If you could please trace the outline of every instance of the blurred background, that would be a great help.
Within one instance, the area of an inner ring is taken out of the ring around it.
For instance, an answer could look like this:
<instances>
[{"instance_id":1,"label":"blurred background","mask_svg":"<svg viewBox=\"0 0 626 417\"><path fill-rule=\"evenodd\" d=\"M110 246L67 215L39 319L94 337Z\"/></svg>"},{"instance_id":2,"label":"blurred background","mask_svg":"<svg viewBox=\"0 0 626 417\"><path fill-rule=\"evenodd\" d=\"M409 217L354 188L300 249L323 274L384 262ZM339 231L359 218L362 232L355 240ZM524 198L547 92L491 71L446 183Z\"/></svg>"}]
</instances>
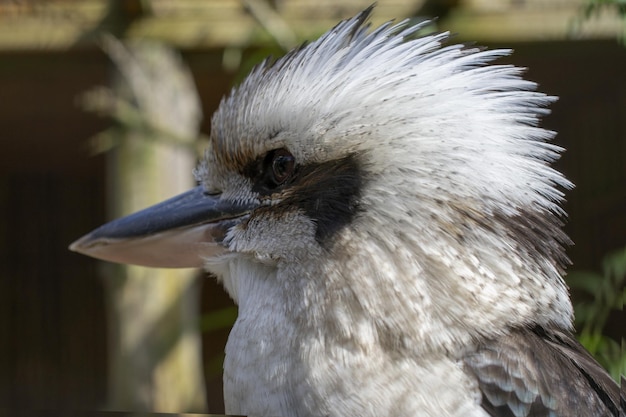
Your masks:
<instances>
[{"instance_id":1,"label":"blurred background","mask_svg":"<svg viewBox=\"0 0 626 417\"><path fill-rule=\"evenodd\" d=\"M265 55L280 56L284 51L318 35L370 5L371 0L22 0L0 0L0 317L0 408L122 410L174 412L223 412L221 372L224 345L237 309L214 279L197 270L166 271L108 265L67 251L69 243L106 221L176 194L193 185L191 173L210 130L210 116L223 96ZM575 243L568 251L573 262L568 278L574 297L581 340L616 377L626 373L626 319L623 309L626 266L626 56L624 2L575 0L379 0L371 21L376 25L389 20L438 18L432 29L456 32L455 41L515 49L504 61L528 68L527 78L539 83L541 91L560 97L543 125L558 132L557 143L568 149L557 165L577 186L567 194L567 231Z\"/></svg>"}]
</instances>

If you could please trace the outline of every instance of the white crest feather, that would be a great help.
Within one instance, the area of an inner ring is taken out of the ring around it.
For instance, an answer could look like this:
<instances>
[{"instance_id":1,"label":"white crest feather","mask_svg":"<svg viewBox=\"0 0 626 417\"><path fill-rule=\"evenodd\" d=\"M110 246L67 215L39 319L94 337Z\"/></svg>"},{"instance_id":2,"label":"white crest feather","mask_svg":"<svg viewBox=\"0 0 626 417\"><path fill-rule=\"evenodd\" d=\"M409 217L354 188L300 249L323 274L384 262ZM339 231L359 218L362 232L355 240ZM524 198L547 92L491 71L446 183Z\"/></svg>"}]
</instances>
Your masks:
<instances>
[{"instance_id":1,"label":"white crest feather","mask_svg":"<svg viewBox=\"0 0 626 417\"><path fill-rule=\"evenodd\" d=\"M259 155L265 142L258 139L270 137L277 132L301 147L294 149L302 158L331 159L349 150L369 150L372 145L383 144L373 157L373 168L379 170L398 168L416 170L416 189L433 196L432 187L439 187L459 198L481 198L498 208L515 212L515 207L533 205L557 212L563 194L558 188L572 185L547 164L558 157L560 148L547 142L555 133L537 127L538 118L548 113L544 107L556 99L534 91L536 85L519 77L522 69L508 65L486 65L495 59L510 54L509 50L482 50L461 45L442 46L449 38L448 32L412 38L423 25L409 26L407 20L396 25L386 24L369 34L361 16L343 22L316 41L272 63L259 66L232 95L224 101L213 119L215 136L230 140L229 150L246 145L257 145L249 151ZM451 184L442 188L441 178Z\"/></svg>"}]
</instances>

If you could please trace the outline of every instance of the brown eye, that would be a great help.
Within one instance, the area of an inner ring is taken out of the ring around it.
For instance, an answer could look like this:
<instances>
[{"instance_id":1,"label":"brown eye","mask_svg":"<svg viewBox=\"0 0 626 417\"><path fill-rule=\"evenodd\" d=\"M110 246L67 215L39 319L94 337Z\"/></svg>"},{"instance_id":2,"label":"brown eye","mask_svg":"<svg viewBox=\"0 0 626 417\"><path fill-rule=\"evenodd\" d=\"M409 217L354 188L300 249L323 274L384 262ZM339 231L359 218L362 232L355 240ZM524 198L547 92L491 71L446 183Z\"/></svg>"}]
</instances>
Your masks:
<instances>
[{"instance_id":1,"label":"brown eye","mask_svg":"<svg viewBox=\"0 0 626 417\"><path fill-rule=\"evenodd\" d=\"M295 158L290 152L285 149L279 149L272 152L271 161L271 178L275 185L279 185L285 182L292 174L295 168Z\"/></svg>"},{"instance_id":2,"label":"brown eye","mask_svg":"<svg viewBox=\"0 0 626 417\"><path fill-rule=\"evenodd\" d=\"M260 159L258 159L248 166L242 173L252 179L254 183L252 190L261 194L272 194L273 190L291 181L296 174L297 166L295 157L285 148L270 150Z\"/></svg>"}]
</instances>

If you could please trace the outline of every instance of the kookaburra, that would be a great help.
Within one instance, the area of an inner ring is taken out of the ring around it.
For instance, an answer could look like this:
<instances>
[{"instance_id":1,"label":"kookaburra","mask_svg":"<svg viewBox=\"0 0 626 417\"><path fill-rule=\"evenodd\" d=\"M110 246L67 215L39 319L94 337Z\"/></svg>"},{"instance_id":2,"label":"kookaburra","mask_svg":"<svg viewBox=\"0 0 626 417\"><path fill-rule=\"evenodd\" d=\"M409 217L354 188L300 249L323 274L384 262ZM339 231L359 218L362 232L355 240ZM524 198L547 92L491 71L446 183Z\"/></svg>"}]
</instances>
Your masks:
<instances>
[{"instance_id":1,"label":"kookaburra","mask_svg":"<svg viewBox=\"0 0 626 417\"><path fill-rule=\"evenodd\" d=\"M225 98L212 118L210 144L195 173L199 187L152 207L102 226L74 243L70 249L109 261L161 267L204 267L219 279L240 309L225 350L224 390L226 413L262 416L464 416L619 416L619 387L572 336L572 307L563 277L567 238L561 229L563 191L571 184L550 166L562 149L549 142L555 134L537 125L554 98L535 91L536 85L521 78L522 69L491 62L511 52L448 44L448 32L417 36L420 25L388 23L372 31L367 23L371 9L341 23L318 39L273 62L265 61Z\"/></svg>"}]
</instances>

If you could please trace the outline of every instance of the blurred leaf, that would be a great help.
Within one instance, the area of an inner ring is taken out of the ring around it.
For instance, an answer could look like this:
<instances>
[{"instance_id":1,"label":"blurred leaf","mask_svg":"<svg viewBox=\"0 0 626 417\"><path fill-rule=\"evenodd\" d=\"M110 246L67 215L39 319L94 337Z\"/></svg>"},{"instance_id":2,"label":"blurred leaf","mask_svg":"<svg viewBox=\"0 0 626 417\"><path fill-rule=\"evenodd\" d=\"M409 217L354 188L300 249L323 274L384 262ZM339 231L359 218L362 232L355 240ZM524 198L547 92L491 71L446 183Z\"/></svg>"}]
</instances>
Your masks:
<instances>
[{"instance_id":1,"label":"blurred leaf","mask_svg":"<svg viewBox=\"0 0 626 417\"><path fill-rule=\"evenodd\" d=\"M605 275L612 276L616 278L619 282L623 282L626 275L626 248L613 252L606 256L603 262L603 268Z\"/></svg>"},{"instance_id":2,"label":"blurred leaf","mask_svg":"<svg viewBox=\"0 0 626 417\"><path fill-rule=\"evenodd\" d=\"M626 298L626 247L605 256L602 262L602 274L586 271L575 271L568 274L567 281L571 288L585 293L588 298L575 304L576 324L580 332L578 336L580 342L609 372L613 378L619 381L620 375L626 375L626 352L618 342L604 334L606 323L612 310L623 309Z\"/></svg>"},{"instance_id":3,"label":"blurred leaf","mask_svg":"<svg viewBox=\"0 0 626 417\"><path fill-rule=\"evenodd\" d=\"M601 334L595 333L597 334L580 334L580 342L596 357L600 364L604 366L615 380L618 381L621 375L626 375L626 353L625 355L620 344L614 340Z\"/></svg>"},{"instance_id":4,"label":"blurred leaf","mask_svg":"<svg viewBox=\"0 0 626 417\"><path fill-rule=\"evenodd\" d=\"M234 307L229 307L208 313L202 315L200 319L200 327L202 332L209 332L224 329L231 328L237 317L237 308L233 306Z\"/></svg>"},{"instance_id":5,"label":"blurred leaf","mask_svg":"<svg viewBox=\"0 0 626 417\"><path fill-rule=\"evenodd\" d=\"M589 0L584 8L584 15L588 18L599 11L604 8L613 8L620 16L625 17L626 15L626 0Z\"/></svg>"},{"instance_id":6,"label":"blurred leaf","mask_svg":"<svg viewBox=\"0 0 626 417\"><path fill-rule=\"evenodd\" d=\"M254 67L266 60L272 62L276 59L284 55L286 51L282 49L276 44L271 44L254 51L252 54L246 56L241 62L238 70L235 76L234 85L239 85L248 75Z\"/></svg>"},{"instance_id":7,"label":"blurred leaf","mask_svg":"<svg viewBox=\"0 0 626 417\"><path fill-rule=\"evenodd\" d=\"M208 375L218 376L222 374L225 355L226 354L222 353L214 356L205 362L205 370Z\"/></svg>"},{"instance_id":8,"label":"blurred leaf","mask_svg":"<svg viewBox=\"0 0 626 417\"><path fill-rule=\"evenodd\" d=\"M201 331L206 333L226 329L231 329L236 320L238 312L237 307L232 306L204 314L200 317L200 327ZM204 367L207 374L215 376L220 375L223 369L224 353L217 354L205 361Z\"/></svg>"},{"instance_id":9,"label":"blurred leaf","mask_svg":"<svg viewBox=\"0 0 626 417\"><path fill-rule=\"evenodd\" d=\"M603 276L598 274L598 273L586 271L574 271L567 274L567 281L570 287L575 289L584 291L591 295L596 295L598 291L599 284L604 280Z\"/></svg>"}]
</instances>

